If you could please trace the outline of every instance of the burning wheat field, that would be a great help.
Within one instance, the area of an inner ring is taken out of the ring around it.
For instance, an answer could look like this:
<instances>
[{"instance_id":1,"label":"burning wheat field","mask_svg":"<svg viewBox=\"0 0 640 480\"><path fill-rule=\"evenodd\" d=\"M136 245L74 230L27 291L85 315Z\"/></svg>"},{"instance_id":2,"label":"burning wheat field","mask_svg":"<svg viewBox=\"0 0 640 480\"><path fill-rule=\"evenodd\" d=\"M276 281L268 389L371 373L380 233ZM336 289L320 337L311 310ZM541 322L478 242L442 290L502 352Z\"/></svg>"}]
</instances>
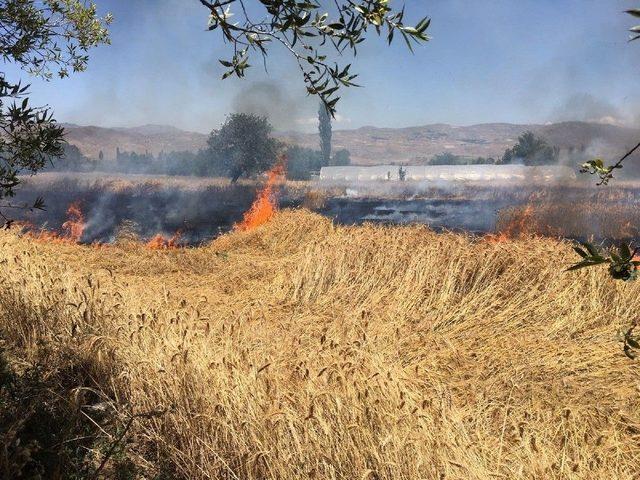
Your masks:
<instances>
[{"instance_id":1,"label":"burning wheat field","mask_svg":"<svg viewBox=\"0 0 640 480\"><path fill-rule=\"evenodd\" d=\"M566 208L549 202L508 209L499 214L497 231L487 234L437 232L424 225L342 224L305 208L278 210L278 194L284 193L280 166L269 174L251 205L225 233L191 247L181 242L179 233L141 238L123 228L112 243L82 241L88 221L76 203L72 203L58 232L20 224L2 233L0 310L4 347L30 365L39 365L46 384L54 385L58 400L43 400L52 413L76 424L91 421L87 438L75 441L87 450L82 462L100 466L106 477L131 464L142 478L354 478L460 478L637 478L640 453L638 430L640 424L637 367L624 355L616 333L636 318L640 295L636 283L617 283L602 269L564 272L575 255L568 241L546 223L559 216L566 221ZM116 428L126 428L126 444L109 457L93 443L93 435L112 445ZM632 188L616 197L610 192L606 218L611 218L616 202L636 193ZM69 455L64 445L51 447L57 455ZM579 224L564 222L569 233Z\"/></svg>"},{"instance_id":2,"label":"burning wheat field","mask_svg":"<svg viewBox=\"0 0 640 480\"><path fill-rule=\"evenodd\" d=\"M128 2L109 0L0 0L0 365L0 480L636 480L640 478L640 106L633 50L640 35L640 9L596 1L436 2L373 0L164 0Z\"/></svg>"},{"instance_id":3,"label":"burning wheat field","mask_svg":"<svg viewBox=\"0 0 640 480\"><path fill-rule=\"evenodd\" d=\"M83 244L110 245L124 238L160 245L165 242L175 246L199 246L235 229L251 228L267 221L279 209L306 208L345 226L372 223L386 225L425 225L437 232L455 232L482 237L488 235L505 239L523 236L539 236L580 241L593 241L606 244L640 239L640 184L635 181L620 182L613 187L595 186L589 182L559 179L542 182L521 181L477 182L441 181L387 182L381 181L347 182L286 181L286 164L281 162L257 180L231 184L225 179L199 179L191 177L134 176L106 174L47 173L24 179L24 187L15 198L15 204L26 203L30 198L43 197L47 199L46 209L25 209L14 212L14 230L32 237Z\"/></svg>"}]
</instances>

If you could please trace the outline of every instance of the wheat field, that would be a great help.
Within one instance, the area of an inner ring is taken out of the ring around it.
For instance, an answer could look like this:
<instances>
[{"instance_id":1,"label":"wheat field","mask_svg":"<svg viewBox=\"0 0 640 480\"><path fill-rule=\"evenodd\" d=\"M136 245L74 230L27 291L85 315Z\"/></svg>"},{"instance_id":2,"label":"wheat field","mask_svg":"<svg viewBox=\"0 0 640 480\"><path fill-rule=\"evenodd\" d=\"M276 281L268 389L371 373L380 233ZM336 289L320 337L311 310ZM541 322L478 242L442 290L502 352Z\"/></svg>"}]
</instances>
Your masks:
<instances>
[{"instance_id":1,"label":"wheat field","mask_svg":"<svg viewBox=\"0 0 640 480\"><path fill-rule=\"evenodd\" d=\"M1 233L0 331L4 342L26 362L43 361L61 368L68 362L85 365L93 383L75 391L73 401L80 405L97 396L142 417L132 424L129 446L142 478L231 479L631 479L640 477L640 388L638 364L624 356L615 331L629 326L640 308L640 285L613 282L602 269L564 273L563 269L575 259L568 243L536 237L499 243L455 234L436 234L423 227L335 226L327 219L304 210L279 212L272 221L249 232L233 232L199 248L153 251L133 241L102 247L44 243L8 232ZM160 468L173 473L159 477ZM144 418L145 411L162 413Z\"/></svg>"}]
</instances>

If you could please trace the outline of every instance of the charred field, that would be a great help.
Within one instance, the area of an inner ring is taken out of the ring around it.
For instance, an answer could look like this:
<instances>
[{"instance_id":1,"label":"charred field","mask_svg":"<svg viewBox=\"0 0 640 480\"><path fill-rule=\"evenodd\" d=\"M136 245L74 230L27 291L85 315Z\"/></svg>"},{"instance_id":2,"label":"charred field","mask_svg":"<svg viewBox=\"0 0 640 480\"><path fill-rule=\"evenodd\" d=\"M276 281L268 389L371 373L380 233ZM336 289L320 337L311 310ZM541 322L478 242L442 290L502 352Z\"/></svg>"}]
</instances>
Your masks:
<instances>
[{"instance_id":1,"label":"charred field","mask_svg":"<svg viewBox=\"0 0 640 480\"><path fill-rule=\"evenodd\" d=\"M124 227L126 233L147 241L157 235L169 237L179 234L183 245L197 245L232 230L234 224L242 220L243 214L250 208L259 187L255 182L241 181L231 186L228 180L202 179L187 177L130 176L79 174L66 175L44 174L25 181L25 187L15 199L15 203L28 203L39 196L46 199L46 209L42 211L29 211L17 210L14 218L29 225L33 230L44 230L62 234L69 217L68 210L72 204L81 210L84 224L83 232L77 240L81 243L113 243ZM302 204L304 196L300 186L294 183L287 186L281 193L280 202L283 207L295 207Z\"/></svg>"},{"instance_id":2,"label":"charred field","mask_svg":"<svg viewBox=\"0 0 640 480\"><path fill-rule=\"evenodd\" d=\"M618 182L614 188L596 187L586 182L566 182L554 184L497 183L493 184L409 182L368 182L352 184L325 184L317 182L277 181L270 194L276 206L281 209L306 208L345 226L372 223L387 225L425 225L437 232L447 231L480 236L505 232L507 236L534 235L583 241L587 240L607 243L637 240L640 234L635 226L640 224L640 185L636 182ZM251 206L264 181L241 181L233 185L226 179L131 175L61 174L43 174L26 179L24 188L14 200L16 204L28 203L37 197L45 197L47 206L45 211L15 210L13 218L32 231L50 231L64 236L70 208L81 211L83 229L77 239L79 243L111 244L124 234L146 242L158 236L165 238L179 237L182 246L198 246L232 230Z\"/></svg>"},{"instance_id":3,"label":"charred field","mask_svg":"<svg viewBox=\"0 0 640 480\"><path fill-rule=\"evenodd\" d=\"M640 407L635 366L623 355L615 331L627 327L640 307L638 284L616 282L601 268L565 273L575 256L567 237L610 231L619 237L635 237L637 190L633 184L610 190L579 186L541 189L432 189L384 198L358 197L339 188L319 190L304 182L280 186L282 205L301 207L274 212L253 228L234 228L254 201L257 184L248 181L232 187L218 180L57 178L43 176L23 191L44 194L53 206L39 226L62 232L54 237L21 234L17 227L0 233L2 349L28 372L35 365L57 400L34 403L12 431L23 433L43 415L51 422L62 416L74 424L66 441L50 439L29 451L35 459L45 452L63 459L72 444L75 458L88 472L101 468L105 476L126 473L143 478L210 479L316 478L455 479L522 478L633 479L638 475ZM411 222L370 221L371 205L420 212L422 207L461 210L475 202L504 207L493 213L492 234L431 229ZM184 218L138 227L148 218L165 218L160 205L183 213L195 208L204 228L185 229ZM130 213L111 219L111 230L88 230L107 191L112 206ZM170 235L181 228L192 246L184 249L165 240L149 249L154 234ZM83 229L73 238L76 217L68 219L65 205L79 201L83 206ZM338 204L344 217L333 220ZM89 243L108 238L98 249ZM25 453L16 445L10 456Z\"/></svg>"}]
</instances>

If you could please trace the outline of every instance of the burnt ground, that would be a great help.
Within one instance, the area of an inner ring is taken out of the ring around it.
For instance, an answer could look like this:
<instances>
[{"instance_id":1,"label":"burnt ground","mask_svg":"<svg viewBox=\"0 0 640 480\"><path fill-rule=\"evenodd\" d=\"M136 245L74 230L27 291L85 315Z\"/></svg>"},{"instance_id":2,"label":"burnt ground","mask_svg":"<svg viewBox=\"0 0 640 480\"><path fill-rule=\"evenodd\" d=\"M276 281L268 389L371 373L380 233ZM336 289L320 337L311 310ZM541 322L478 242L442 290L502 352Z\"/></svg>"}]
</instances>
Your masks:
<instances>
[{"instance_id":1,"label":"burnt ground","mask_svg":"<svg viewBox=\"0 0 640 480\"><path fill-rule=\"evenodd\" d=\"M24 184L13 202L28 202L39 196L44 197L47 207L46 211L10 211L14 219L30 222L38 228L61 232L69 205L78 201L85 218L85 228L81 241L87 243L109 243L114 241L121 226L126 224L143 240L158 234L170 236L180 231L183 244L195 245L212 239L232 229L250 207L255 197L258 186L252 182L242 182L232 186L226 181L211 179L192 179L188 177L159 178L56 176L38 175ZM419 195L396 196L392 198L372 195L347 196L344 191L323 191L321 201L308 202L312 185L291 183L282 188L279 198L280 208L307 207L344 225L356 225L368 222L391 224L425 224L437 231L445 230L481 234L495 232L499 211L536 202L551 208L544 221L553 224L572 224L561 236L582 240L592 236L606 238L605 233L616 231L618 225L628 220L634 225L640 225L640 215L629 219L629 212L640 212L640 190L637 186L606 190L579 187L538 190L484 188L458 191L431 189ZM611 236L617 240L638 238L638 232L624 233ZM561 200L564 204L555 206Z\"/></svg>"},{"instance_id":2,"label":"burnt ground","mask_svg":"<svg viewBox=\"0 0 640 480\"><path fill-rule=\"evenodd\" d=\"M249 209L255 197L257 186L248 184L228 185L212 185L195 189L187 189L152 183L124 185L98 182L89 184L69 179L45 184L37 183L21 190L13 202L28 202L41 195L46 201L46 211L26 211L16 210L11 212L12 218L31 223L37 227L60 232L67 217L67 210L71 203L77 202L84 215L86 225L81 241L87 243L99 242L106 243L113 242L120 227L127 224L143 239L147 239L159 233L170 236L179 231L183 243L193 245L209 240L228 231L243 217L243 213ZM301 197L285 194L281 202L282 207L294 207L301 204Z\"/></svg>"},{"instance_id":3,"label":"burnt ground","mask_svg":"<svg viewBox=\"0 0 640 480\"><path fill-rule=\"evenodd\" d=\"M340 224L361 224L367 222L390 224L425 224L436 230L462 231L479 234L493 232L496 226L497 213L502 209L514 205L513 201L508 199L498 200L445 199L388 199L366 198L360 199L341 197L327 199L324 206L318 212L330 217Z\"/></svg>"}]
</instances>

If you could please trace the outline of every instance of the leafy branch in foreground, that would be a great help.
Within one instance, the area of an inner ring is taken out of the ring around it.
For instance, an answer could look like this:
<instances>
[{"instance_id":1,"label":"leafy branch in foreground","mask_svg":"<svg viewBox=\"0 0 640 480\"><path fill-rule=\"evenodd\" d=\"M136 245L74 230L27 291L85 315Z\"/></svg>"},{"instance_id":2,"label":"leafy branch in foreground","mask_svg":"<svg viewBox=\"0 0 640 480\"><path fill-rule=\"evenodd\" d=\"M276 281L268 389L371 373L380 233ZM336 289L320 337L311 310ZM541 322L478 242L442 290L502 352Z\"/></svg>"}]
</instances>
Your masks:
<instances>
[{"instance_id":1,"label":"leafy branch in foreground","mask_svg":"<svg viewBox=\"0 0 640 480\"><path fill-rule=\"evenodd\" d=\"M581 261L568 268L567 271L571 271L597 265L608 264L609 272L612 278L627 281L636 280L638 275L637 267L640 266L640 260L635 260L638 249L632 251L627 243L623 243L617 248L613 247L606 251L602 251L592 244L586 242L581 244L582 248L575 245L574 249L582 259Z\"/></svg>"},{"instance_id":2,"label":"leafy branch in foreground","mask_svg":"<svg viewBox=\"0 0 640 480\"><path fill-rule=\"evenodd\" d=\"M233 75L244 78L246 68L250 67L249 60L252 52L261 54L265 67L270 45L274 42L285 48L295 59L301 72L309 94L318 95L331 115L335 115L339 89L343 87L357 86L354 81L358 74L351 73L351 65L341 66L329 60L329 53L341 55L347 52L357 56L357 46L365 41L367 32L373 29L380 37L385 29L386 41L390 44L398 33L413 52L413 43L427 42L429 38L426 33L431 21L426 16L414 26L405 25L405 8L397 10L389 6L389 0L333 0L332 10L322 6L320 0L214 0L199 0L209 11L209 30L220 30L224 40L232 46L233 54L229 60L220 59L220 63L230 70L223 74L223 79Z\"/></svg>"},{"instance_id":3,"label":"leafy branch in foreground","mask_svg":"<svg viewBox=\"0 0 640 480\"><path fill-rule=\"evenodd\" d=\"M637 326L635 322L628 330L619 332L618 336L619 340L623 342L624 345L623 350L626 356L632 359L637 358L638 354L637 352L640 350L640 336L633 334L634 330Z\"/></svg>"},{"instance_id":4,"label":"leafy branch in foreground","mask_svg":"<svg viewBox=\"0 0 640 480\"><path fill-rule=\"evenodd\" d=\"M97 8L94 3L83 0L0 0L0 55L4 61L16 63L31 74L49 80L53 75L52 66L56 67L57 75L62 78L69 76L69 71L78 72L85 70L88 62L87 52L93 47L110 42L107 28L113 17L109 14L102 18L97 16Z\"/></svg>"},{"instance_id":5,"label":"leafy branch in foreground","mask_svg":"<svg viewBox=\"0 0 640 480\"><path fill-rule=\"evenodd\" d=\"M582 164L580 169L580 173L587 173L598 176L600 180L597 184L599 186L608 184L609 180L613 179L613 171L616 169L621 169L623 166L623 162L637 150L640 148L640 143L639 143L629 151L614 164L610 166L605 166L603 160L599 158L587 162Z\"/></svg>"},{"instance_id":6,"label":"leafy branch in foreground","mask_svg":"<svg viewBox=\"0 0 640 480\"><path fill-rule=\"evenodd\" d=\"M629 41L633 41L639 39L640 37L640 25L637 25L631 28L630 29L631 35ZM625 12L635 17L640 18L640 9L636 8L634 9L630 9Z\"/></svg>"},{"instance_id":7,"label":"leafy branch in foreground","mask_svg":"<svg viewBox=\"0 0 640 480\"><path fill-rule=\"evenodd\" d=\"M589 243L582 243L582 248L577 246L573 248L582 259L567 269L569 271L608 263L608 270L611 277L617 280L630 281L635 280L638 276L638 267L640 263L637 259L640 248L636 248L632 251L628 244L624 243L617 248L610 248L608 252L604 252ZM580 172L595 175L599 178L598 186L607 184L614 177L612 172L623 167L623 162L640 148L640 142L612 165L606 166L601 158L591 160L581 165ZM627 331L620 334L620 338L624 343L624 352L627 357L635 359L640 348L640 336L633 335L633 331L636 326L635 322ZM640 24L631 28L632 35L630 41L640 39ZM626 13L640 19L640 9L629 9Z\"/></svg>"},{"instance_id":8,"label":"leafy branch in foreground","mask_svg":"<svg viewBox=\"0 0 640 480\"><path fill-rule=\"evenodd\" d=\"M109 14L103 18L97 17L97 7L93 2L82 0L0 0L0 57L5 63L13 63L32 75L48 80L56 73L61 78L68 76L70 71L77 72L85 70L88 60L87 51L96 46L109 43L107 26L112 20ZM64 130L55 120L49 107L34 107L29 104L28 93L29 86L17 81L8 80L4 72L0 71L0 201L13 196L20 182L20 175L27 173L34 174L48 162L63 156ZM1 210L7 208L22 208L11 204L0 204L0 214L8 226L10 222ZM42 200L38 199L31 205L25 205L24 208L43 208Z\"/></svg>"},{"instance_id":9,"label":"leafy branch in foreground","mask_svg":"<svg viewBox=\"0 0 640 480\"><path fill-rule=\"evenodd\" d=\"M640 266L640 261L635 259L639 249L637 248L632 251L627 243L623 243L617 248L610 248L607 252L603 252L592 244L586 242L581 244L581 247L575 246L574 249L582 259L581 261L568 268L567 271L571 271L593 266L608 264L609 273L612 278L627 281L632 281L637 279L638 275L638 266ZM633 335L633 331L636 325L635 322L629 329L624 332L619 332L618 336L620 341L624 344L623 350L625 355L631 359L635 359L640 348L640 337Z\"/></svg>"},{"instance_id":10,"label":"leafy branch in foreground","mask_svg":"<svg viewBox=\"0 0 640 480\"><path fill-rule=\"evenodd\" d=\"M19 175L26 173L35 173L42 168L53 158L64 156L63 140L63 128L55 122L49 109L30 106L26 96L28 85L22 87L21 83L11 84L0 73L0 201L15 196L15 189L21 182ZM32 206L24 207L42 209L44 205L41 199L37 199ZM0 204L0 209L14 208L19 206L8 204ZM0 215L5 221L7 226L11 224L9 220L1 210Z\"/></svg>"}]
</instances>

